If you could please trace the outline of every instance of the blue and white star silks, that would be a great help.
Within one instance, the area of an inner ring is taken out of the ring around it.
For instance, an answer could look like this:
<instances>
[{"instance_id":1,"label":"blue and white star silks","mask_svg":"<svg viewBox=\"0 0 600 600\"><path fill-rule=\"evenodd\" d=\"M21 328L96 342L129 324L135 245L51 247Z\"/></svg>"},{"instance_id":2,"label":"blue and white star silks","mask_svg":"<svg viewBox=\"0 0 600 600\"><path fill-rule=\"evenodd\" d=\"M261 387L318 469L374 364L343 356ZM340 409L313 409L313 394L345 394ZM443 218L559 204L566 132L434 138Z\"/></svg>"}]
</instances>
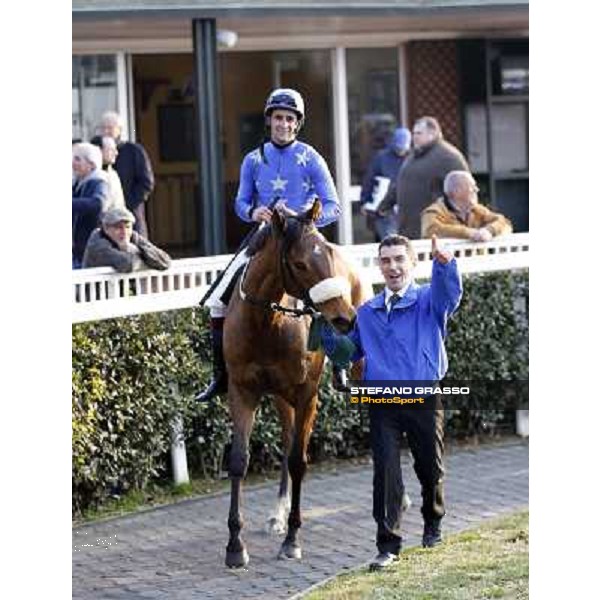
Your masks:
<instances>
[{"instance_id":1,"label":"blue and white star silks","mask_svg":"<svg viewBox=\"0 0 600 600\"><path fill-rule=\"evenodd\" d=\"M307 152L307 148L304 148L302 152L296 154L296 158L298 166L299 165L306 166L310 158Z\"/></svg>"},{"instance_id":2,"label":"blue and white star silks","mask_svg":"<svg viewBox=\"0 0 600 600\"><path fill-rule=\"evenodd\" d=\"M255 150L246 155L242 163L239 188L235 203L236 214L246 222L251 222L251 211L260 206L268 206L275 200L282 200L288 208L298 213L306 212L314 202L315 198L319 198L322 204L322 214L315 224L320 228L337 220L340 212L339 202L333 181L327 165L319 153L309 145L297 140L283 148L275 146L271 142L264 144L264 154L267 161L262 160L259 150Z\"/></svg>"},{"instance_id":3,"label":"blue and white star silks","mask_svg":"<svg viewBox=\"0 0 600 600\"><path fill-rule=\"evenodd\" d=\"M276 179L270 182L272 186L272 191L285 191L285 189L288 183L288 180L282 179L281 179L279 174L278 174Z\"/></svg>"}]
</instances>

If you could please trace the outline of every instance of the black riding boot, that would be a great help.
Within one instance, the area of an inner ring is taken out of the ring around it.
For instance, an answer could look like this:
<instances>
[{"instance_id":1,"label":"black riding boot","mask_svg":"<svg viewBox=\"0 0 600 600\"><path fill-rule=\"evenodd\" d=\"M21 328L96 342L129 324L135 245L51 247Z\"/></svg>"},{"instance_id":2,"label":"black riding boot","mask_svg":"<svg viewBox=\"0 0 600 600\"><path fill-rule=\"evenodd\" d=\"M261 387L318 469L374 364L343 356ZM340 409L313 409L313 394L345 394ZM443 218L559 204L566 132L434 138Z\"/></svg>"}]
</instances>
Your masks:
<instances>
[{"instance_id":1,"label":"black riding boot","mask_svg":"<svg viewBox=\"0 0 600 600\"><path fill-rule=\"evenodd\" d=\"M195 396L195 401L200 402L205 402L210 400L216 396L227 392L228 384L227 372L223 354L223 326L224 318L211 318L211 331L213 358L213 378L208 387L205 391Z\"/></svg>"},{"instance_id":2,"label":"black riding boot","mask_svg":"<svg viewBox=\"0 0 600 600\"><path fill-rule=\"evenodd\" d=\"M332 381L334 389L339 392L349 393L350 389L348 386L348 379L346 370L334 365L332 373L333 377L333 381Z\"/></svg>"}]
</instances>

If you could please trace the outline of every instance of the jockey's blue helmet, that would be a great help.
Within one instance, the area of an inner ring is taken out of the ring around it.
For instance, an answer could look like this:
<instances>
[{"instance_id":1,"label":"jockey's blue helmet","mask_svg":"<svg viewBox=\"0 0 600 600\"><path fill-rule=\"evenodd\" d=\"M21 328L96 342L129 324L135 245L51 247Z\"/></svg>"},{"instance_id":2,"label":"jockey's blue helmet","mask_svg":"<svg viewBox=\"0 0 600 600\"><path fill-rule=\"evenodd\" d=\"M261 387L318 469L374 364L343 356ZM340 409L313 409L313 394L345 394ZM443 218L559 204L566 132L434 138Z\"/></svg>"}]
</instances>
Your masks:
<instances>
[{"instance_id":1,"label":"jockey's blue helmet","mask_svg":"<svg viewBox=\"0 0 600 600\"><path fill-rule=\"evenodd\" d=\"M269 117L273 110L278 109L288 110L294 112L297 116L300 123L304 122L305 112L304 101L300 93L293 89L287 88L278 88L271 92L271 93L267 99L264 110L265 117Z\"/></svg>"}]
</instances>

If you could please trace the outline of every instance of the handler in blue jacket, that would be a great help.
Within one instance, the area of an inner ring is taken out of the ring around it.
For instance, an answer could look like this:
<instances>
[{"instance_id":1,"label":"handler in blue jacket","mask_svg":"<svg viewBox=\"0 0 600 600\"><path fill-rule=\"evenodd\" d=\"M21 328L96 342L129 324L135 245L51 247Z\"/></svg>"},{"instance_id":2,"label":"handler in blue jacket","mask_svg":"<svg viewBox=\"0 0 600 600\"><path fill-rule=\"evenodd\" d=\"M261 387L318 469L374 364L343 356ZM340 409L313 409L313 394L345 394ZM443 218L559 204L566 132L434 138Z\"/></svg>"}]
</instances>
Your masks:
<instances>
[{"instance_id":1,"label":"handler in blue jacket","mask_svg":"<svg viewBox=\"0 0 600 600\"><path fill-rule=\"evenodd\" d=\"M340 210L338 197L333 180L324 159L313 147L296 139L305 121L305 109L303 97L294 89L280 88L271 92L266 101L264 111L266 129L270 139L245 156L242 163L239 187L235 203L235 210L239 218L247 222L270 223L275 206L285 206L289 212L302 213L308 210L318 197L322 206L322 213L315 224L320 228L338 220ZM203 303L210 309L213 358L213 379L206 390L195 397L197 401L204 402L227 390L227 380L226 367L223 356L223 326L232 282L241 269L249 260L245 249L241 249L225 271L220 282Z\"/></svg>"},{"instance_id":2,"label":"handler in blue jacket","mask_svg":"<svg viewBox=\"0 0 600 600\"><path fill-rule=\"evenodd\" d=\"M433 266L431 284L419 285L412 280L417 260L410 241L405 237L393 234L383 239L379 247L379 265L386 285L384 290L359 308L353 332L344 339L329 328L323 329L322 338L327 354L340 360L339 350L343 346L353 361L365 357L364 381L381 381L434 384L444 376L447 370L447 357L444 345L448 319L458 307L462 292L462 284L456 261L450 252L438 249L436 238L432 238ZM387 567L397 559L401 549L401 524L403 487L400 464L400 442L404 431L414 459L414 467L422 489L422 512L424 523L422 543L425 548L441 543L441 520L445 513L443 487L443 412L440 397L429 397L430 409L394 404L369 404L370 436L374 467L373 516L377 524L377 555L370 565L373 570Z\"/></svg>"}]
</instances>

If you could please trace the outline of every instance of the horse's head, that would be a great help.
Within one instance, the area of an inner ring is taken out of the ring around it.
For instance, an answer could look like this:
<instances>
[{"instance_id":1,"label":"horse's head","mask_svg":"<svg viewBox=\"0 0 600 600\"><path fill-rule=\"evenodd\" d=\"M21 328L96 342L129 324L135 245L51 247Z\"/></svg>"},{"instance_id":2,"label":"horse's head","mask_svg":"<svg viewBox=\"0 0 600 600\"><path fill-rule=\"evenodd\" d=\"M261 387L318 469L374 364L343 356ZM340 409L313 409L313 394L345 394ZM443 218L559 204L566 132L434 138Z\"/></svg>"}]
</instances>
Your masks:
<instances>
[{"instance_id":1,"label":"horse's head","mask_svg":"<svg viewBox=\"0 0 600 600\"><path fill-rule=\"evenodd\" d=\"M284 287L287 293L300 299L316 308L339 332L348 333L356 316L351 300L351 292L348 267L335 257L331 247L315 225L315 220L319 217L321 210L321 202L317 199L311 209L301 215L292 215L281 209L275 209L271 222L274 234L280 243L281 253L281 268Z\"/></svg>"}]
</instances>

